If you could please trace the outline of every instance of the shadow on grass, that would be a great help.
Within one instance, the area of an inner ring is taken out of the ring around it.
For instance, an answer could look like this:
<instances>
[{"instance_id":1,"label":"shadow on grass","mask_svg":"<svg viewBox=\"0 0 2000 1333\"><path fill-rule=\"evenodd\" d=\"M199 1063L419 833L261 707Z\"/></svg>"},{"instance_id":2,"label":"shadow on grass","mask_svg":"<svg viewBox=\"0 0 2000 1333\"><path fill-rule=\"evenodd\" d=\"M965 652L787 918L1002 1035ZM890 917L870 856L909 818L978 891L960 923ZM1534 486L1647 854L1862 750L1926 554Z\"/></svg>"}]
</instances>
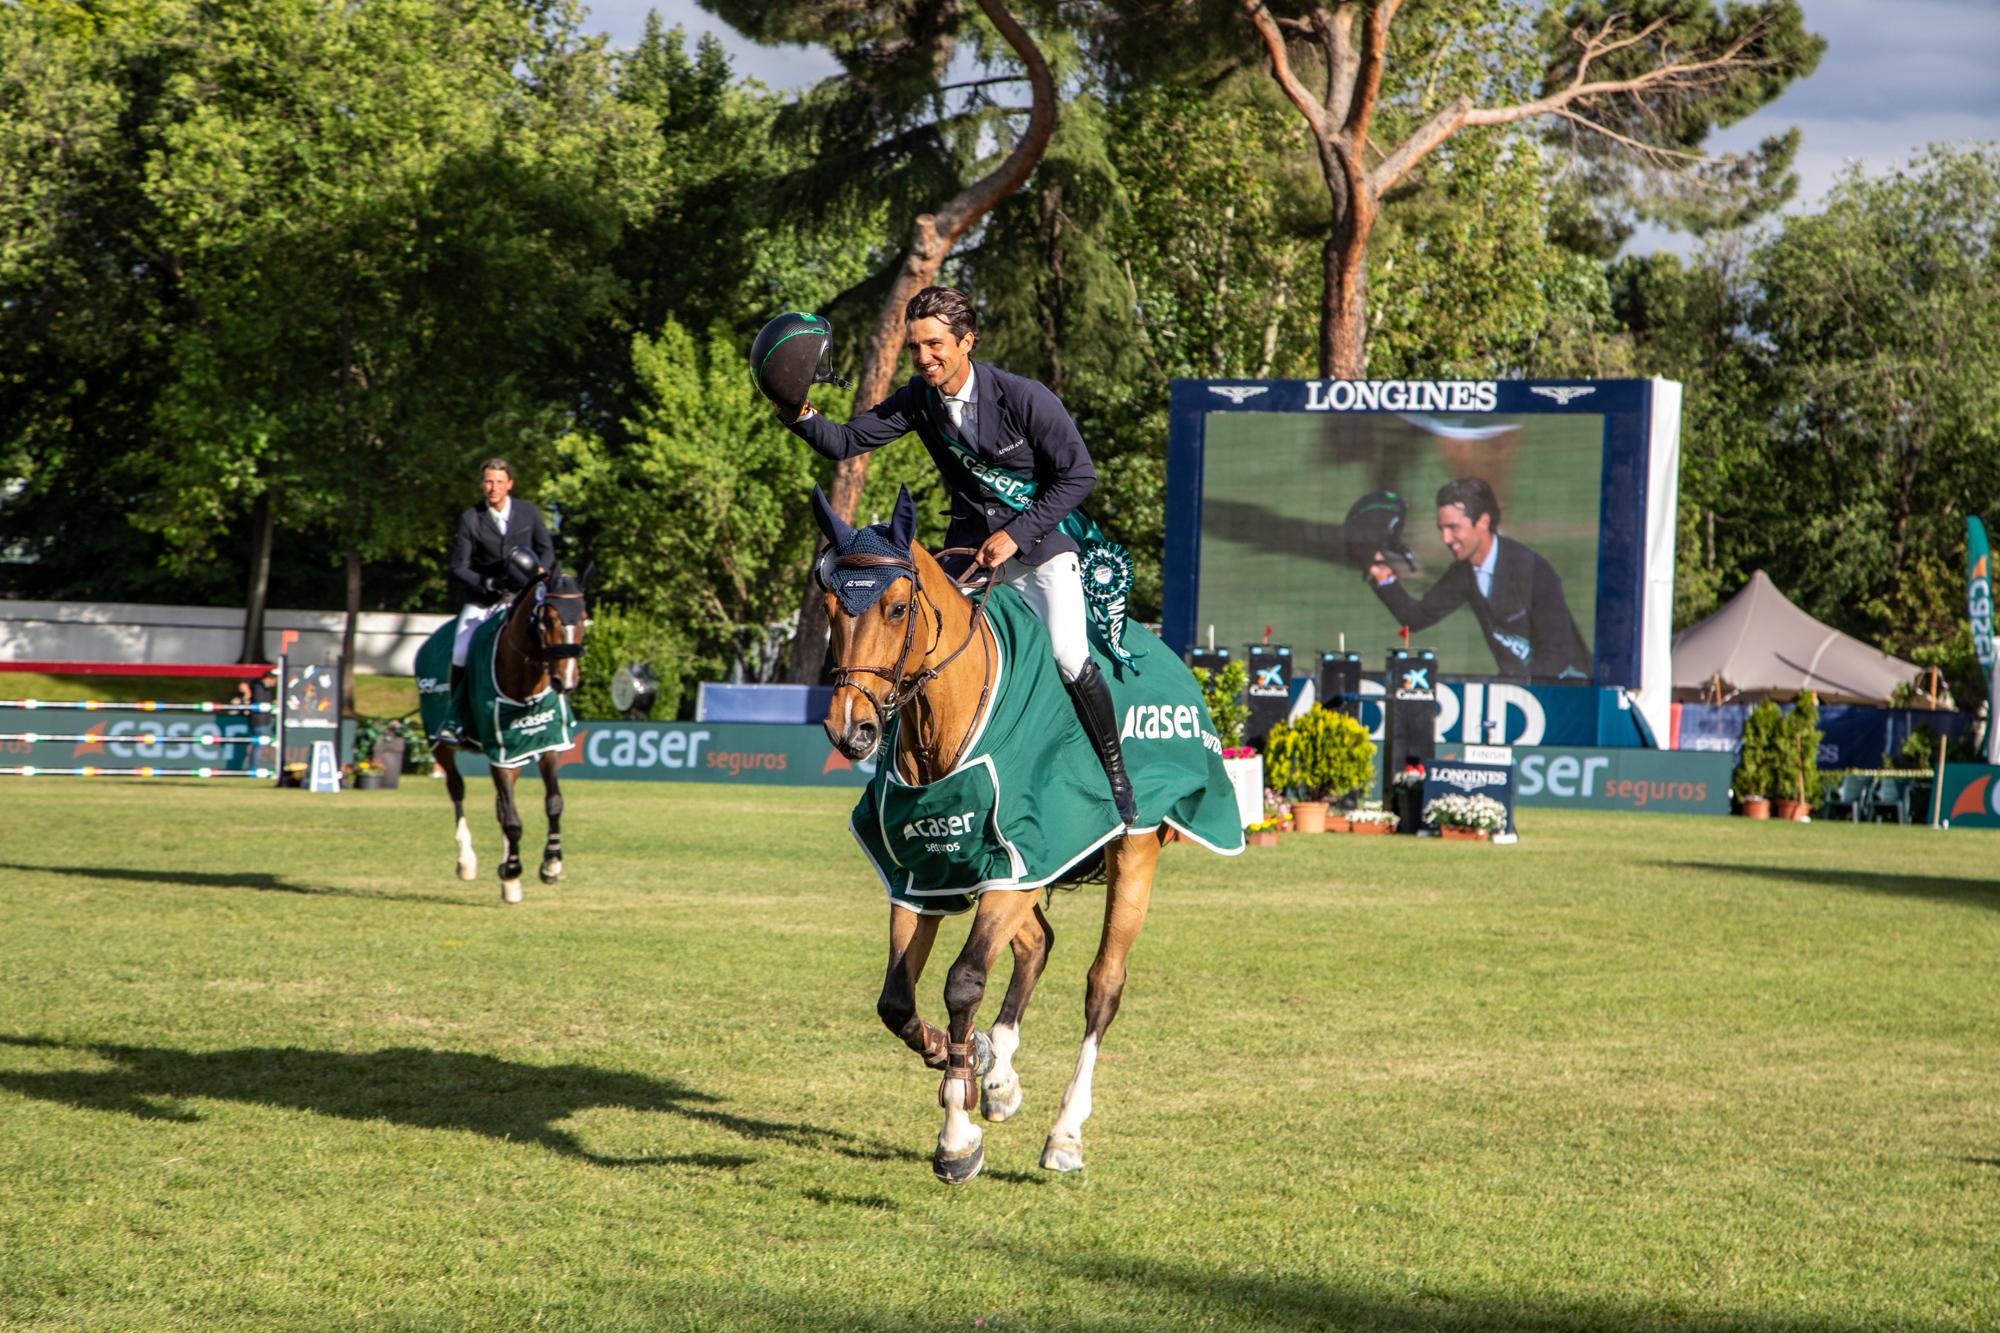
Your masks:
<instances>
[{"instance_id":1,"label":"shadow on grass","mask_svg":"<svg viewBox=\"0 0 2000 1333\"><path fill-rule=\"evenodd\" d=\"M541 1066L467 1053L417 1048L395 1048L359 1053L267 1048L197 1051L0 1035L0 1046L76 1052L114 1063L117 1069L0 1073L0 1088L79 1109L121 1113L145 1120L197 1122L200 1114L173 1104L179 1099L210 1098L289 1108L358 1121L381 1120L422 1129L470 1131L499 1140L536 1143L565 1156L605 1166L691 1166L733 1170L757 1159L748 1156L708 1153L623 1158L591 1152L558 1123L591 1108L612 1108L669 1115L710 1126L751 1142L773 1141L866 1161L928 1162L925 1157L820 1126L754 1118L719 1109L722 1099L671 1081L577 1064Z\"/></svg>"},{"instance_id":2,"label":"shadow on grass","mask_svg":"<svg viewBox=\"0 0 2000 1333\"><path fill-rule=\"evenodd\" d=\"M173 887L199 887L241 889L312 896L330 896L468 906L482 906L463 897L422 893L403 893L375 890L340 888L302 883L263 872L224 873L189 870L148 870L129 867L58 866L0 863L0 872L59 875L98 880L156 884Z\"/></svg>"},{"instance_id":3,"label":"shadow on grass","mask_svg":"<svg viewBox=\"0 0 2000 1333\"><path fill-rule=\"evenodd\" d=\"M1820 867L1741 864L1695 861L1659 861L1651 864L1669 870L1710 872L1784 881L1812 887L1833 887L1893 896L1916 898L2000 910L2000 885L1992 881L1890 872L1859 871Z\"/></svg>"},{"instance_id":4,"label":"shadow on grass","mask_svg":"<svg viewBox=\"0 0 2000 1333\"><path fill-rule=\"evenodd\" d=\"M1143 1293L1163 1306L1199 1313L1212 1311L1249 1326L1274 1329L1426 1330L1432 1333L1482 1333L1500 1329L1531 1333L1601 1333L1605 1330L1731 1330L1740 1333L1864 1333L1878 1326L1809 1315L1791 1316L1686 1309L1686 1302L1668 1296L1653 1309L1622 1306L1610 1300L1517 1300L1490 1293L1471 1293L1446 1287L1443 1274L1413 1293L1370 1292L1334 1281L1266 1272L1228 1272L1162 1262L1155 1257L1043 1252L1042 1261L1051 1271L1068 1271L1104 1288L1126 1287ZM1941 1322L1898 1321L1898 1328L1928 1330L1951 1327ZM1108 1318L1103 1326L1128 1326Z\"/></svg>"}]
</instances>

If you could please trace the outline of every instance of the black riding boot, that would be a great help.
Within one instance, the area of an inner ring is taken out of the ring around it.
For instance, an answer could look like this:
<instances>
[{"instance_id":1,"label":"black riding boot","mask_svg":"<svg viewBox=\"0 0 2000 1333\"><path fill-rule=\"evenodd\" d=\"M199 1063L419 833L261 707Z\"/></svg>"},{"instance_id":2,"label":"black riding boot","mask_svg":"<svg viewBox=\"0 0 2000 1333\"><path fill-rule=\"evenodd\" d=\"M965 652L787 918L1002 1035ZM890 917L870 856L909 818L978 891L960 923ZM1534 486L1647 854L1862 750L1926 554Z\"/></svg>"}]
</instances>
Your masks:
<instances>
[{"instance_id":1,"label":"black riding boot","mask_svg":"<svg viewBox=\"0 0 2000 1333\"><path fill-rule=\"evenodd\" d=\"M1109 688L1094 659L1088 662L1075 680L1066 685L1084 729L1106 773L1121 821L1128 826L1136 822L1137 814L1132 788L1125 768L1119 736L1119 728Z\"/></svg>"}]
</instances>

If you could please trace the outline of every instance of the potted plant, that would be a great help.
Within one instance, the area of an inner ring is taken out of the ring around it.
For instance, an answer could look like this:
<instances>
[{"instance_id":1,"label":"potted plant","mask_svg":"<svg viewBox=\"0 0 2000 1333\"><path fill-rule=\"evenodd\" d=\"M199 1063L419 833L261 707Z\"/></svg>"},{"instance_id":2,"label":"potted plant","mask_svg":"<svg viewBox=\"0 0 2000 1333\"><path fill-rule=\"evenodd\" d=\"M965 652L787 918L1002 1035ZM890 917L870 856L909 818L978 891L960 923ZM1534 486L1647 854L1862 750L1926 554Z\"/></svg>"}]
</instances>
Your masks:
<instances>
[{"instance_id":1,"label":"potted plant","mask_svg":"<svg viewBox=\"0 0 2000 1333\"><path fill-rule=\"evenodd\" d=\"M1777 775L1774 785L1773 816L1782 820L1807 821L1821 793L1821 777L1816 762L1822 734L1817 725L1818 711L1816 695L1809 691L1802 693L1792 709L1785 715L1774 733Z\"/></svg>"},{"instance_id":2,"label":"potted plant","mask_svg":"<svg viewBox=\"0 0 2000 1333\"><path fill-rule=\"evenodd\" d=\"M1350 832L1363 835L1386 835L1395 831L1399 818L1396 814L1379 808L1371 809L1359 809L1349 812L1347 819Z\"/></svg>"},{"instance_id":3,"label":"potted plant","mask_svg":"<svg viewBox=\"0 0 2000 1333\"><path fill-rule=\"evenodd\" d=\"M1415 835L1423 825L1421 805L1425 774L1422 764L1414 760L1395 773L1388 781L1388 804L1397 816L1395 832Z\"/></svg>"},{"instance_id":4,"label":"potted plant","mask_svg":"<svg viewBox=\"0 0 2000 1333\"><path fill-rule=\"evenodd\" d=\"M1423 819L1446 839L1487 840L1506 826L1506 808L1500 801L1482 794L1447 793L1432 800L1423 807Z\"/></svg>"},{"instance_id":5,"label":"potted plant","mask_svg":"<svg viewBox=\"0 0 2000 1333\"><path fill-rule=\"evenodd\" d=\"M1357 720L1316 704L1295 722L1274 725L1267 742L1266 767L1272 786L1291 795L1294 828L1301 833L1324 832L1327 826L1327 804L1363 788L1372 777L1375 748L1365 727Z\"/></svg>"},{"instance_id":6,"label":"potted plant","mask_svg":"<svg viewBox=\"0 0 2000 1333\"><path fill-rule=\"evenodd\" d=\"M1245 828L1246 846L1276 846L1279 840L1280 819L1274 812Z\"/></svg>"},{"instance_id":7,"label":"potted plant","mask_svg":"<svg viewBox=\"0 0 2000 1333\"><path fill-rule=\"evenodd\" d=\"M355 734L355 748L357 783L363 774L362 765L367 764L366 774L375 780L365 789L398 787L403 766L406 744L402 719L363 718L357 724Z\"/></svg>"},{"instance_id":8,"label":"potted plant","mask_svg":"<svg viewBox=\"0 0 2000 1333\"><path fill-rule=\"evenodd\" d=\"M1768 819L1770 814L1769 794L1774 789L1778 766L1778 733L1784 717L1776 704L1767 700L1752 709L1746 720L1732 785L1744 815L1752 819Z\"/></svg>"},{"instance_id":9,"label":"potted plant","mask_svg":"<svg viewBox=\"0 0 2000 1333\"><path fill-rule=\"evenodd\" d=\"M1191 669L1204 697L1214 732L1223 747L1223 762L1234 789L1241 819L1247 827L1263 818L1264 761L1255 749L1243 744L1242 730L1250 713L1242 698L1248 679L1246 667L1240 662L1232 661L1215 671L1199 667Z\"/></svg>"},{"instance_id":10,"label":"potted plant","mask_svg":"<svg viewBox=\"0 0 2000 1333\"><path fill-rule=\"evenodd\" d=\"M365 760L356 763L352 770L352 787L358 790L373 790L393 785L387 778L382 764L373 760Z\"/></svg>"}]
</instances>

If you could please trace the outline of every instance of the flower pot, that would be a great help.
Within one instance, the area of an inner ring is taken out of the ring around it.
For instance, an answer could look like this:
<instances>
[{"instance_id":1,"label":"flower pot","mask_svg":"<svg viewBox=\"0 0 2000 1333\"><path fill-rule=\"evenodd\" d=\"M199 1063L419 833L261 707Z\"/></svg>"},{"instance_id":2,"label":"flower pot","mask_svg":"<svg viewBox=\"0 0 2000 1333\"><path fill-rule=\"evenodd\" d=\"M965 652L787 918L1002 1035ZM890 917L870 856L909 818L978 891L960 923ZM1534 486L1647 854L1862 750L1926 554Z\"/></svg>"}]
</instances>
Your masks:
<instances>
[{"instance_id":1,"label":"flower pot","mask_svg":"<svg viewBox=\"0 0 2000 1333\"><path fill-rule=\"evenodd\" d=\"M1423 830L1421 788L1399 788L1394 798L1394 809L1398 816L1397 833L1415 835Z\"/></svg>"},{"instance_id":2,"label":"flower pot","mask_svg":"<svg viewBox=\"0 0 2000 1333\"><path fill-rule=\"evenodd\" d=\"M1353 822L1349 824L1349 831L1355 834L1369 836L1376 836L1389 835L1395 830L1389 823L1371 822Z\"/></svg>"},{"instance_id":3,"label":"flower pot","mask_svg":"<svg viewBox=\"0 0 2000 1333\"><path fill-rule=\"evenodd\" d=\"M1742 799L1742 814L1749 819L1758 820L1768 819L1771 813L1769 800L1761 796L1750 796Z\"/></svg>"},{"instance_id":4,"label":"flower pot","mask_svg":"<svg viewBox=\"0 0 2000 1333\"><path fill-rule=\"evenodd\" d=\"M383 736L377 741L372 758L383 770L376 785L380 788L397 788L404 765L407 743L401 736Z\"/></svg>"},{"instance_id":5,"label":"flower pot","mask_svg":"<svg viewBox=\"0 0 2000 1333\"><path fill-rule=\"evenodd\" d=\"M1222 762L1231 783L1242 823L1246 826L1264 819L1264 761L1260 754L1242 758L1225 758Z\"/></svg>"},{"instance_id":6,"label":"flower pot","mask_svg":"<svg viewBox=\"0 0 2000 1333\"><path fill-rule=\"evenodd\" d=\"M1350 822L1344 814L1330 812L1325 816L1324 831L1330 833L1345 833L1350 831Z\"/></svg>"},{"instance_id":7,"label":"flower pot","mask_svg":"<svg viewBox=\"0 0 2000 1333\"><path fill-rule=\"evenodd\" d=\"M1438 830L1442 838L1446 840L1469 841L1489 841L1491 835L1489 830L1481 828L1470 828L1451 826L1444 826Z\"/></svg>"},{"instance_id":8,"label":"flower pot","mask_svg":"<svg viewBox=\"0 0 2000 1333\"><path fill-rule=\"evenodd\" d=\"M1278 830L1273 829L1246 832L1246 844L1250 846L1269 847L1275 847L1279 840Z\"/></svg>"},{"instance_id":9,"label":"flower pot","mask_svg":"<svg viewBox=\"0 0 2000 1333\"><path fill-rule=\"evenodd\" d=\"M1810 807L1806 802L1781 798L1771 802L1771 817L1780 820L1799 822L1805 820L1810 812Z\"/></svg>"},{"instance_id":10,"label":"flower pot","mask_svg":"<svg viewBox=\"0 0 2000 1333\"><path fill-rule=\"evenodd\" d=\"M1328 803L1321 801L1300 801L1294 803L1292 809L1295 832L1314 834L1326 832Z\"/></svg>"},{"instance_id":11,"label":"flower pot","mask_svg":"<svg viewBox=\"0 0 2000 1333\"><path fill-rule=\"evenodd\" d=\"M356 774L353 784L355 790L376 790L385 786L384 775L371 773Z\"/></svg>"}]
</instances>

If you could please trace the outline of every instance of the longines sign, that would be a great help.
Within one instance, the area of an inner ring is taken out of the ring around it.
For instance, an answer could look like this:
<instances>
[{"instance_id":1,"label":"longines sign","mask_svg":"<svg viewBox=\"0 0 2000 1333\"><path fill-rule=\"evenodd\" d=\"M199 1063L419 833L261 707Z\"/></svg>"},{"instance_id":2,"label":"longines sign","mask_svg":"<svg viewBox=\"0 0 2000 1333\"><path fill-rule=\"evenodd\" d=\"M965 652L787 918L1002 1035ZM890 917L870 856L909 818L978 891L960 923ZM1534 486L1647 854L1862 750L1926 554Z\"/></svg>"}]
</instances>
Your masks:
<instances>
[{"instance_id":1,"label":"longines sign","mask_svg":"<svg viewBox=\"0 0 2000 1333\"><path fill-rule=\"evenodd\" d=\"M1308 382L1307 411L1336 411L1492 412L1496 409L1497 383L1490 381L1372 381L1336 380Z\"/></svg>"}]
</instances>

